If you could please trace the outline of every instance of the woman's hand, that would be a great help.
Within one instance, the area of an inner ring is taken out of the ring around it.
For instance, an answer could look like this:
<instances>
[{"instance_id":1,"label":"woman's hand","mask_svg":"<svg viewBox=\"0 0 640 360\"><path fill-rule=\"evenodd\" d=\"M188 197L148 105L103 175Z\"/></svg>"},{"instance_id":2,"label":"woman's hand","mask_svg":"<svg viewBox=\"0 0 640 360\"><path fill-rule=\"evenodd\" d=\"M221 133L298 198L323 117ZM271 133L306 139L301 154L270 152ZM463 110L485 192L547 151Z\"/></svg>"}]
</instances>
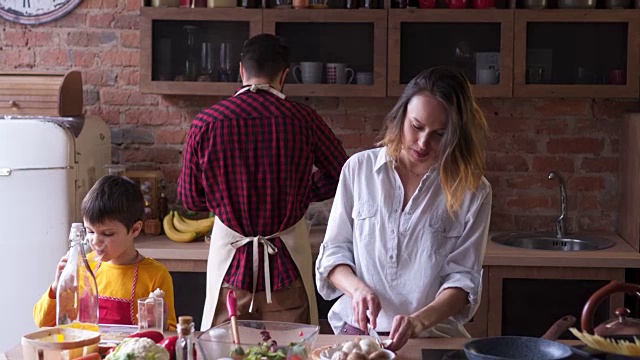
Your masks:
<instances>
[{"instance_id":1,"label":"woman's hand","mask_svg":"<svg viewBox=\"0 0 640 360\"><path fill-rule=\"evenodd\" d=\"M352 308L354 320L359 328L366 332L367 330L368 317L374 329L377 327L377 317L381 310L381 305L378 297L370 288L363 284L352 291Z\"/></svg>"},{"instance_id":2,"label":"woman's hand","mask_svg":"<svg viewBox=\"0 0 640 360\"><path fill-rule=\"evenodd\" d=\"M410 338L416 337L422 332L423 326L419 320L411 316L405 315L398 315L394 317L389 337L393 342L386 348L392 351L397 351L405 345Z\"/></svg>"}]
</instances>

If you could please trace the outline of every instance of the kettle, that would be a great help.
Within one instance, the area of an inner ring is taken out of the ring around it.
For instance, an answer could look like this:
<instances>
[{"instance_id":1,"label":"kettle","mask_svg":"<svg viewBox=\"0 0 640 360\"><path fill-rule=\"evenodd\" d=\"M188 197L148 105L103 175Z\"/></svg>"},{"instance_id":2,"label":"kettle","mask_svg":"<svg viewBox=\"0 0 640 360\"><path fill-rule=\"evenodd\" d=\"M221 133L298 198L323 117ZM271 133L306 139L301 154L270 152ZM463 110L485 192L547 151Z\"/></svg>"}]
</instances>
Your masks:
<instances>
[{"instance_id":1,"label":"kettle","mask_svg":"<svg viewBox=\"0 0 640 360\"><path fill-rule=\"evenodd\" d=\"M612 281L597 291L589 298L582 311L581 324L583 331L590 334L594 334L605 337L614 337L640 335L640 320L628 317L630 312L627 308L621 307L615 310L616 317L599 325L594 330L594 313L603 300L615 293L622 292L632 295L636 294L640 297L640 285L625 283L621 283L617 281Z\"/></svg>"}]
</instances>

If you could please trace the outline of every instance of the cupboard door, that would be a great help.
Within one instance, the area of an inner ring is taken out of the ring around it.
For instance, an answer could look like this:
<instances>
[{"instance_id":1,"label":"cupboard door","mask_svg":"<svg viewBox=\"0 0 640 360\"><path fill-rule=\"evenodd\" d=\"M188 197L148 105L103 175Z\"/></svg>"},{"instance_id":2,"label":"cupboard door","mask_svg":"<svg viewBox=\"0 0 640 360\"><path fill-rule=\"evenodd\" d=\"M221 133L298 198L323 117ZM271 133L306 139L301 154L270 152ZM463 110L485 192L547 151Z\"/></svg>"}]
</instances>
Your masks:
<instances>
[{"instance_id":1,"label":"cupboard door","mask_svg":"<svg viewBox=\"0 0 640 360\"><path fill-rule=\"evenodd\" d=\"M399 96L408 82L422 70L439 65L453 66L464 72L471 83L474 95L478 97L510 97L512 93L513 29L513 10L501 9L460 9L456 10L442 9L417 10L411 9L389 9L389 60L389 76L388 95Z\"/></svg>"},{"instance_id":2,"label":"cupboard door","mask_svg":"<svg viewBox=\"0 0 640 360\"><path fill-rule=\"evenodd\" d=\"M384 97L386 93L386 39L387 21L386 10L306 9L286 10L274 9L264 9L264 32L283 36L292 49L292 64L290 74L287 78L285 89L286 95L301 96L357 96Z\"/></svg>"},{"instance_id":3,"label":"cupboard door","mask_svg":"<svg viewBox=\"0 0 640 360\"><path fill-rule=\"evenodd\" d=\"M639 86L638 71L640 44L639 37L630 35L640 33L638 25L638 13L633 10L551 10L547 11L517 10L515 18L514 97L578 97L637 98Z\"/></svg>"},{"instance_id":4,"label":"cupboard door","mask_svg":"<svg viewBox=\"0 0 640 360\"><path fill-rule=\"evenodd\" d=\"M252 36L262 33L262 9L226 8L202 8L192 9L170 8L142 8L140 29L141 37L141 54L140 91L144 93L167 94L222 95L230 96L241 86L238 74L240 55L244 42Z\"/></svg>"},{"instance_id":5,"label":"cupboard door","mask_svg":"<svg viewBox=\"0 0 640 360\"><path fill-rule=\"evenodd\" d=\"M542 336L554 322L566 315L573 315L577 318L576 327L580 328L580 319L583 306L594 292L612 280L624 282L625 276L625 268L592 268L546 267L490 266L489 275L489 293L491 297L489 304L488 336L520 335L538 337ZM608 319L616 308L623 306L625 296L621 293L612 296L600 306L596 315L596 324Z\"/></svg>"}]
</instances>

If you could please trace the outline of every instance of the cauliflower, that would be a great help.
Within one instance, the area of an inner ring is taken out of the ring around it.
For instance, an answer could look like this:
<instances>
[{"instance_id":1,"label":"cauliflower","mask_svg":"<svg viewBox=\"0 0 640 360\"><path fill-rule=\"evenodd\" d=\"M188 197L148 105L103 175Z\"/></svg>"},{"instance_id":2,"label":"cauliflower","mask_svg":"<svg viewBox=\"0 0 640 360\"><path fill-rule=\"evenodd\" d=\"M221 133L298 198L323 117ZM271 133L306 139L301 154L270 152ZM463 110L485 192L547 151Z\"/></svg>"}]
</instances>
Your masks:
<instances>
[{"instance_id":1,"label":"cauliflower","mask_svg":"<svg viewBox=\"0 0 640 360\"><path fill-rule=\"evenodd\" d=\"M148 297L164 298L165 294L164 291L159 288L157 288L157 289L151 292Z\"/></svg>"},{"instance_id":2,"label":"cauliflower","mask_svg":"<svg viewBox=\"0 0 640 360\"><path fill-rule=\"evenodd\" d=\"M112 353L108 354L105 360L170 360L169 352L163 347L156 344L153 340L146 338L126 338Z\"/></svg>"}]
</instances>

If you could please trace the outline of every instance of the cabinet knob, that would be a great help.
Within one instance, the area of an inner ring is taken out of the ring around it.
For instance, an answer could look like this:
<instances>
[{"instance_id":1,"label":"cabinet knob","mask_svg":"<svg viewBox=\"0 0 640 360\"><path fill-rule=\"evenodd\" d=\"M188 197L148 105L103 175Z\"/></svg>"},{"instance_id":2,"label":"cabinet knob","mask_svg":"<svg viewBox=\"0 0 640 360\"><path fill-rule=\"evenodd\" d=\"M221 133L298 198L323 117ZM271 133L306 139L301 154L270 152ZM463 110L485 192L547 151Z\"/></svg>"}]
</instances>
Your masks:
<instances>
[{"instance_id":1,"label":"cabinet knob","mask_svg":"<svg viewBox=\"0 0 640 360\"><path fill-rule=\"evenodd\" d=\"M10 107L14 109L18 109L20 106L17 101L14 100L10 100L9 103Z\"/></svg>"}]
</instances>

